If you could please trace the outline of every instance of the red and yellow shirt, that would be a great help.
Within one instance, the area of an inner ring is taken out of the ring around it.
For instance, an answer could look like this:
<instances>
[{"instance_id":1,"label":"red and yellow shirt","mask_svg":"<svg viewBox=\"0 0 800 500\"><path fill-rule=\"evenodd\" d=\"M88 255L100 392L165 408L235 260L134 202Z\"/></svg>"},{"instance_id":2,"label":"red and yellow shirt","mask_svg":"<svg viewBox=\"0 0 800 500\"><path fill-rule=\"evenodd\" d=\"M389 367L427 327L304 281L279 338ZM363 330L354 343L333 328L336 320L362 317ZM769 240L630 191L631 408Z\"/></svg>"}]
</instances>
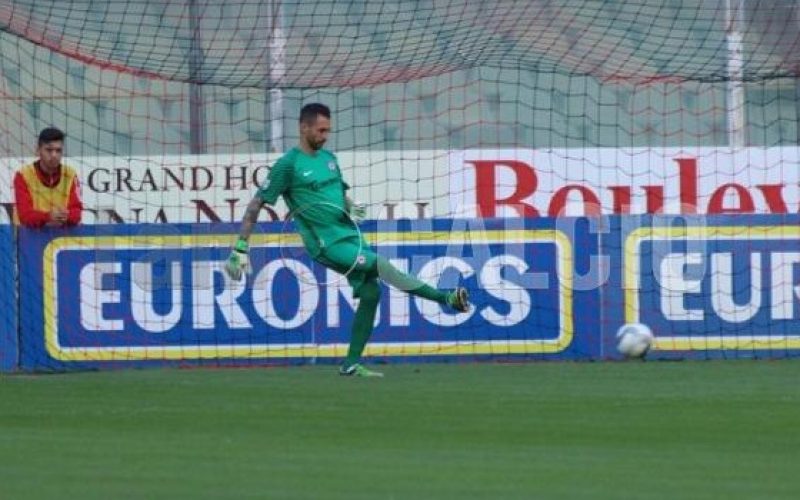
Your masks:
<instances>
[{"instance_id":1,"label":"red and yellow shirt","mask_svg":"<svg viewBox=\"0 0 800 500\"><path fill-rule=\"evenodd\" d=\"M82 203L80 197L79 181L75 170L68 166L62 164L54 174L48 174L44 172L37 161L23 167L15 174L14 181L15 202L16 206L15 217L15 223L31 227L40 227L51 221L50 212L55 209L65 209L68 213L66 225L75 225L81 222Z\"/></svg>"}]
</instances>

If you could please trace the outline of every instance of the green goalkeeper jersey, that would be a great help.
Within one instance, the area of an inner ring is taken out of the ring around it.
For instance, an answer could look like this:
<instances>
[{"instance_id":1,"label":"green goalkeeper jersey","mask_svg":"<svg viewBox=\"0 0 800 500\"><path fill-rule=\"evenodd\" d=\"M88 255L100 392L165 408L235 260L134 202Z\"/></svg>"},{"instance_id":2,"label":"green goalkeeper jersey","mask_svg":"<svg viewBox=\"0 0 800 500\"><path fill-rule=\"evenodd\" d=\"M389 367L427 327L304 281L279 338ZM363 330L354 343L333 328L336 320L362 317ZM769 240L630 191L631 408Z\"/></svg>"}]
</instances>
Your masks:
<instances>
[{"instance_id":1,"label":"green goalkeeper jersey","mask_svg":"<svg viewBox=\"0 0 800 500\"><path fill-rule=\"evenodd\" d=\"M349 185L344 181L335 155L327 150L321 149L310 155L297 148L293 148L279 159L270 170L267 184L259 190L259 196L267 204L274 205L279 196L283 196L294 220L307 250L312 257L317 257L323 249L340 240L358 236L357 228L346 213L345 190L349 189Z\"/></svg>"}]
</instances>

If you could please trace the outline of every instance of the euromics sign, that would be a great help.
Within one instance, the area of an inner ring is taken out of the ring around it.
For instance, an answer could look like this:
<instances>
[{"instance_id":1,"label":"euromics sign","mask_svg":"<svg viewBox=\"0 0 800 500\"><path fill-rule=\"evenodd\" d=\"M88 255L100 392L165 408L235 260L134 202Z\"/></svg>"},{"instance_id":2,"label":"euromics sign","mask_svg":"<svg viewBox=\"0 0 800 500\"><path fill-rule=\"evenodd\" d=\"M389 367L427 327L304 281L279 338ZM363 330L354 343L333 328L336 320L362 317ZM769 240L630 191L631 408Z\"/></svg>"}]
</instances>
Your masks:
<instances>
[{"instance_id":1,"label":"euromics sign","mask_svg":"<svg viewBox=\"0 0 800 500\"><path fill-rule=\"evenodd\" d=\"M68 233L21 231L22 247L31 250L21 257L21 268L41 273L25 272L21 287L21 327L27 339L21 357L23 368L33 369L42 365L91 365L112 362L151 362L254 359L269 360L332 358L346 354L356 302L345 279L310 260L291 230L278 223L263 225L264 231L252 236L251 256L254 272L246 281L234 282L222 271L236 227L224 225L87 226ZM385 286L375 332L366 355L381 357L469 356L508 355L587 357L590 323L575 316L574 309L586 310L595 304L597 291L575 292L571 282L576 270L575 237L556 231L551 221L540 220L509 231L495 222L476 230L456 221L425 222L427 227L408 227L385 231L374 228L368 236L396 266L445 289L461 284L468 287L477 306L467 313L457 313ZM590 249L586 230L577 240Z\"/></svg>"},{"instance_id":2,"label":"euromics sign","mask_svg":"<svg viewBox=\"0 0 800 500\"><path fill-rule=\"evenodd\" d=\"M624 322L645 322L657 335L652 358L785 357L800 353L800 216L741 216L674 216L444 220L405 222L392 226L366 225L367 236L394 265L440 287L467 286L476 306L470 312L458 314L386 286L368 356L390 360L460 358L523 359L602 359L615 357L614 334ZM246 282L232 282L223 272L234 224L86 226L69 231L19 229L19 283L19 356L6 355L25 370L94 367L120 364L298 362L339 358L345 354L356 304L344 279L309 260L289 226L273 223L261 225L252 239L254 272Z\"/></svg>"},{"instance_id":3,"label":"euromics sign","mask_svg":"<svg viewBox=\"0 0 800 500\"><path fill-rule=\"evenodd\" d=\"M786 356L800 348L800 217L793 216L746 216L699 218L693 223L671 223L667 220L654 219L649 223L635 227L621 228L621 287L624 321L647 323L656 333L655 350L666 353L699 351L723 353L734 351L766 356Z\"/></svg>"}]
</instances>

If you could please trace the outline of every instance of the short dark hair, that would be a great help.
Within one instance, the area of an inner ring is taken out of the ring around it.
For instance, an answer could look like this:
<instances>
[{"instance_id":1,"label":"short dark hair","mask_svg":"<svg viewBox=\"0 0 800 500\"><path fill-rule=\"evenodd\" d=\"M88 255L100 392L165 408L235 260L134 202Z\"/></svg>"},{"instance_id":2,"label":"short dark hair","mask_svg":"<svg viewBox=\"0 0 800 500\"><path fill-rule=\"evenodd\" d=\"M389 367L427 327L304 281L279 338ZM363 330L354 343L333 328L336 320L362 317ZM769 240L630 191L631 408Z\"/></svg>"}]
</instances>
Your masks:
<instances>
[{"instance_id":1,"label":"short dark hair","mask_svg":"<svg viewBox=\"0 0 800 500\"><path fill-rule=\"evenodd\" d=\"M330 109L326 105L319 103L309 103L301 108L299 120L302 123L312 123L316 120L317 116L321 115L329 119L330 119L331 115Z\"/></svg>"},{"instance_id":2,"label":"short dark hair","mask_svg":"<svg viewBox=\"0 0 800 500\"><path fill-rule=\"evenodd\" d=\"M65 136L64 132L57 128L53 127L48 127L41 131L38 137L38 145L41 146L44 144L56 141L64 141Z\"/></svg>"}]
</instances>

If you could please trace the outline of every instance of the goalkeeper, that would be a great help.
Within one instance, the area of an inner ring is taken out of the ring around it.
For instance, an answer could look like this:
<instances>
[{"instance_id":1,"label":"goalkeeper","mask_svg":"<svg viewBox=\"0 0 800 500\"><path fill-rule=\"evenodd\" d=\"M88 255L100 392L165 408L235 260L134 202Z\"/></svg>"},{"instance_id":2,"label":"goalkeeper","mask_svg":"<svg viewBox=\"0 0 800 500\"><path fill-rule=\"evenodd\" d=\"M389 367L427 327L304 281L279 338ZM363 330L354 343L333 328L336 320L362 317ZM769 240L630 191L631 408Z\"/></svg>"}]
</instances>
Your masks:
<instances>
[{"instance_id":1,"label":"goalkeeper","mask_svg":"<svg viewBox=\"0 0 800 500\"><path fill-rule=\"evenodd\" d=\"M267 183L248 204L239 235L225 268L231 278L238 281L248 269L248 240L263 204L275 205L279 195L283 197L293 217L306 249L312 258L324 266L346 276L355 296L360 299L356 310L348 353L339 370L340 375L372 377L381 377L381 373L366 368L359 361L372 331L381 291L378 278L401 290L446 305L459 312L467 311L469 307L467 291L460 287L451 291L438 290L398 270L367 246L356 226L366 215L364 206L355 203L345 195L348 185L343 180L336 157L330 152L322 148L331 130L330 111L327 106L314 103L302 107L299 120L299 145L282 156L270 170Z\"/></svg>"}]
</instances>

